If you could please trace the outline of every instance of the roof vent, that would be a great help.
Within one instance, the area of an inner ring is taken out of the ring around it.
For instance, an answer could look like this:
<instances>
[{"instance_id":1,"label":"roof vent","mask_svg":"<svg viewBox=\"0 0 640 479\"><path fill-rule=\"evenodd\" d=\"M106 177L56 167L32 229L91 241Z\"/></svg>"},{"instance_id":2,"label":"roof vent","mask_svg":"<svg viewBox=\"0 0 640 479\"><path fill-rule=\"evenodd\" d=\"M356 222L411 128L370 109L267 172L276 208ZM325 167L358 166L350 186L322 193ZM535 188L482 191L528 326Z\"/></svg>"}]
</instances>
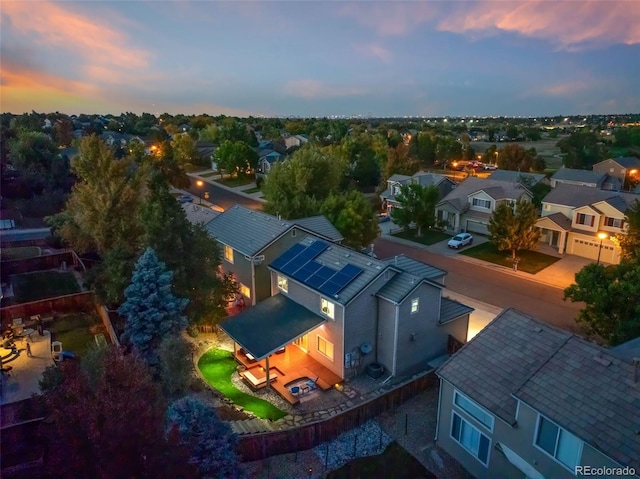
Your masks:
<instances>
[{"instance_id":1,"label":"roof vent","mask_svg":"<svg viewBox=\"0 0 640 479\"><path fill-rule=\"evenodd\" d=\"M376 269L380 270L381 269L381 265L376 265Z\"/></svg>"},{"instance_id":2,"label":"roof vent","mask_svg":"<svg viewBox=\"0 0 640 479\"><path fill-rule=\"evenodd\" d=\"M534 327L533 330L533 332L539 333L543 332L543 328L539 327Z\"/></svg>"},{"instance_id":3,"label":"roof vent","mask_svg":"<svg viewBox=\"0 0 640 479\"><path fill-rule=\"evenodd\" d=\"M367 262L367 266L371 266L372 264L372 262Z\"/></svg>"},{"instance_id":4,"label":"roof vent","mask_svg":"<svg viewBox=\"0 0 640 479\"><path fill-rule=\"evenodd\" d=\"M346 258L350 257L350 254L349 253L345 253L345 257L348 257Z\"/></svg>"},{"instance_id":5,"label":"roof vent","mask_svg":"<svg viewBox=\"0 0 640 479\"><path fill-rule=\"evenodd\" d=\"M600 364L606 367L610 365L611 364L611 360L602 356L603 355L596 355L595 357L594 355L594 360Z\"/></svg>"}]
</instances>

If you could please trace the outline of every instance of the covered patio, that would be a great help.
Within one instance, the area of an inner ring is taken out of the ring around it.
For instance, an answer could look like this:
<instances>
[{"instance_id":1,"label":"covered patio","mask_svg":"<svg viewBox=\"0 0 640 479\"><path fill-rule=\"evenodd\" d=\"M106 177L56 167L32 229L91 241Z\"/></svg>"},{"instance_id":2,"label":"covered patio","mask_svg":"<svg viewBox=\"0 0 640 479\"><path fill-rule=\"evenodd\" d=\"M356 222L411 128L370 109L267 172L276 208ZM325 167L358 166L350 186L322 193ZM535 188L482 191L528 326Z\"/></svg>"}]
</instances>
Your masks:
<instances>
[{"instance_id":1,"label":"covered patio","mask_svg":"<svg viewBox=\"0 0 640 479\"><path fill-rule=\"evenodd\" d=\"M246 369L240 372L246 382L254 389L270 387L276 391L291 404L297 404L304 395L314 389L326 390L341 382L342 378L315 360L302 349L292 342L302 337L327 320L281 294L277 294L243 312L224 321L220 327L234 340L234 357Z\"/></svg>"}]
</instances>

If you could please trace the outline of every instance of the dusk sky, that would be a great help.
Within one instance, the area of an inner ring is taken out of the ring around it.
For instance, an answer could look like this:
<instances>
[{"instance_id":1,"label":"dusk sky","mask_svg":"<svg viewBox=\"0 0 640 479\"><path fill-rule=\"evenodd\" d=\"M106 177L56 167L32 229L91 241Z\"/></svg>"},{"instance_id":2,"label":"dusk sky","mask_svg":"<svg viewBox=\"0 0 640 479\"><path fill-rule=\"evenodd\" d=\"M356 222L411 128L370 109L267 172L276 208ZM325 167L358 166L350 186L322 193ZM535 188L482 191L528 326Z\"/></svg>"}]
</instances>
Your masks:
<instances>
[{"instance_id":1,"label":"dusk sky","mask_svg":"<svg viewBox=\"0 0 640 479\"><path fill-rule=\"evenodd\" d=\"M640 112L640 1L553 1L349 2L273 1L251 2L177 1L85 1L63 2L1 0L1 112L121 113L126 112L287 116L371 115L376 116L539 116Z\"/></svg>"}]
</instances>

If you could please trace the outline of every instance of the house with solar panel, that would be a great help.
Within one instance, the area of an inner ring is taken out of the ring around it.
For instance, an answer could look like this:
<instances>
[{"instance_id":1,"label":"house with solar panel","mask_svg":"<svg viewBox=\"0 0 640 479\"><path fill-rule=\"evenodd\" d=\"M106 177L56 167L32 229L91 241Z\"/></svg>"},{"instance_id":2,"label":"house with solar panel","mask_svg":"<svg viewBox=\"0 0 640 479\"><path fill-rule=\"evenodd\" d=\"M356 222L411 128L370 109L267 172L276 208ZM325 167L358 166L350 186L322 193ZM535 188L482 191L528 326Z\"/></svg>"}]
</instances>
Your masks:
<instances>
[{"instance_id":1,"label":"house with solar panel","mask_svg":"<svg viewBox=\"0 0 640 479\"><path fill-rule=\"evenodd\" d=\"M451 343L461 344L466 342L469 318L472 308L443 296L446 272L404 256L398 256L382 261L316 237L306 236L269 263L272 295L251 308L222 322L221 327L234 341L236 358L248 369L243 375L252 386L271 386L290 402L295 403L305 384L322 389L327 389L349 377L365 372L376 378L403 377L425 369L428 361L446 354Z\"/></svg>"},{"instance_id":2,"label":"house with solar panel","mask_svg":"<svg viewBox=\"0 0 640 479\"><path fill-rule=\"evenodd\" d=\"M245 305L252 305L271 296L270 272L267 265L304 236L311 235L332 243L342 241L343 237L324 215L288 221L235 204L233 207L215 216L204 225L205 230L216 240L220 247L222 255L221 262L221 272L231 273L238 284L239 292Z\"/></svg>"}]
</instances>

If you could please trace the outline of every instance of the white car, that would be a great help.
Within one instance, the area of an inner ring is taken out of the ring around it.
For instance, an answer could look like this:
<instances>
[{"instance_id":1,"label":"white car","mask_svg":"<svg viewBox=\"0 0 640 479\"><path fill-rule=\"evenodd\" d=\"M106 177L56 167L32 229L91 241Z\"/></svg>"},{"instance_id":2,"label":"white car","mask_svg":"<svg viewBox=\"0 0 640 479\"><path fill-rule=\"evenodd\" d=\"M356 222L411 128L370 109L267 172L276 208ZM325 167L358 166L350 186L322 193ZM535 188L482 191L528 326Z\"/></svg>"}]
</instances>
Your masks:
<instances>
[{"instance_id":1,"label":"white car","mask_svg":"<svg viewBox=\"0 0 640 479\"><path fill-rule=\"evenodd\" d=\"M471 245L473 242L473 236L468 233L460 233L452 238L447 244L449 248L459 249L460 248L467 245Z\"/></svg>"}]
</instances>

